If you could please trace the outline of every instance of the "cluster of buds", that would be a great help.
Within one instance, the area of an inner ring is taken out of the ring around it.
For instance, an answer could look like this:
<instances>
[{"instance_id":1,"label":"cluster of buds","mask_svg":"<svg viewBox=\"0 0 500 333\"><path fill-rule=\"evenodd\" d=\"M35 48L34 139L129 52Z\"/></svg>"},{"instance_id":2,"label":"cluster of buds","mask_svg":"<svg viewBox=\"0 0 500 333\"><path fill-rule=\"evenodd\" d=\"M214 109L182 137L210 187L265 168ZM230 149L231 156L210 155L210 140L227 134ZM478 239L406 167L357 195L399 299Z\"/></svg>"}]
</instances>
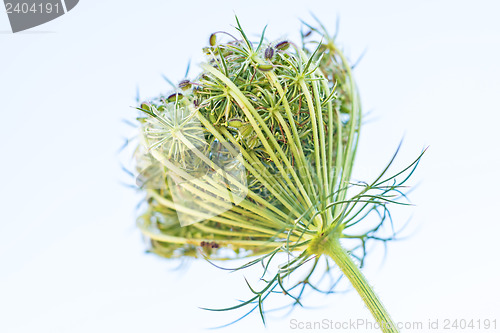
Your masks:
<instances>
[{"instance_id":1,"label":"cluster of buds","mask_svg":"<svg viewBox=\"0 0 500 333\"><path fill-rule=\"evenodd\" d=\"M308 26L309 32L302 36L302 46L287 40L267 42L264 31L258 43L250 41L237 20L239 37L221 31L210 35L208 46L203 49L206 59L200 74L195 79L183 79L170 94L140 104L140 143L136 151L138 177L137 184L145 193L147 210L138 220L139 229L151 240L151 251L164 257L203 256L213 259L232 259L250 256L255 257L247 264L266 263L267 285L252 300L261 303L274 289L279 288L297 304L302 294L293 295L291 291L303 283L318 291L312 277L320 258L337 263L344 272L346 260L338 241L345 238L359 240L359 245L349 249L353 257L356 249L361 251L357 257L362 264L365 256L366 242L370 240L388 241L379 234L390 217L386 205L395 201L393 196L406 180L397 183L395 176L383 179L384 172L372 183L354 184L350 182L361 122L361 106L349 63L331 36L324 30ZM287 287L283 281L312 259L314 263L300 282ZM369 215L379 216L379 223L361 232L350 231ZM282 257L277 254L284 254L284 260L271 275L269 262ZM356 195L348 196L348 190L354 187L360 189ZM200 247L212 249L208 254L200 251Z\"/></svg>"}]
</instances>

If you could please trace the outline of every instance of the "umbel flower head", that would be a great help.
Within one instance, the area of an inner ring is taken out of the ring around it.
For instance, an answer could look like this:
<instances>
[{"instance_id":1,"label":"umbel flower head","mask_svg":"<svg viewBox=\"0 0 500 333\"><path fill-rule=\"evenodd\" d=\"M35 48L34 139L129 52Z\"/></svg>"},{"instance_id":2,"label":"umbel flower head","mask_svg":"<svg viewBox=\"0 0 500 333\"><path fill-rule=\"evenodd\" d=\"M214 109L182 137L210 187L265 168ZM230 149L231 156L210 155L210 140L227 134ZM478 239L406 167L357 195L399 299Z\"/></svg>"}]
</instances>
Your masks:
<instances>
[{"instance_id":1,"label":"umbel flower head","mask_svg":"<svg viewBox=\"0 0 500 333\"><path fill-rule=\"evenodd\" d=\"M249 306L251 310L258 308L264 321L264 300L274 292L281 291L294 305L299 304L306 287L320 291L313 283L313 274L322 267L320 274L325 274L325 267L338 266L359 293L385 332L397 331L385 309L359 270L365 258L365 243L370 240L386 241L394 238L394 231L388 236L380 236L386 223L392 224L387 206L398 201L404 195L400 189L414 170L420 157L404 170L391 177L385 177L386 169L372 183L351 183L351 176L360 130L362 115L358 91L353 79L351 66L335 42L318 21L320 28L307 25L300 45L288 40L268 41L264 31L257 42L249 40L236 18L238 36L222 32L211 34L208 46L202 49L207 58L198 77L181 81L170 94L143 103L139 106L140 140L135 153L138 173L137 184L145 193L147 209L138 220L138 226L151 243L151 252L169 258L189 256L213 259L240 259L248 256L250 261L236 270L262 262L264 287L259 290L248 285L255 296L229 309ZM371 215L378 216L379 222L360 229L360 225ZM341 244L342 239L358 240L358 244L346 249ZM300 273L304 275L295 280L290 277ZM299 269L309 263L306 273ZM270 265L275 260L281 260L278 265ZM325 260L327 265L319 265L320 260Z\"/></svg>"}]
</instances>

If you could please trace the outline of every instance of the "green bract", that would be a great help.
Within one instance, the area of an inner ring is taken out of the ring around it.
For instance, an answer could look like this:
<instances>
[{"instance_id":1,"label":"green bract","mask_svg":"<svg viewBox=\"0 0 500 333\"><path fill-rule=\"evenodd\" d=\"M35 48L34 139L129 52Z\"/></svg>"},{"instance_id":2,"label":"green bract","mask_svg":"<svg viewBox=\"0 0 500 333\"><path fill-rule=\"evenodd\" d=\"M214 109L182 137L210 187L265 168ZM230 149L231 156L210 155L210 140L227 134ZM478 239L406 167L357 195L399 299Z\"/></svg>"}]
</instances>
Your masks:
<instances>
[{"instance_id":1,"label":"green bract","mask_svg":"<svg viewBox=\"0 0 500 333\"><path fill-rule=\"evenodd\" d=\"M213 259L253 258L244 267L263 262L266 284L262 290L251 289L256 296L234 308L256 303L264 320L262 301L278 287L297 305L305 286L314 287L311 277L321 259L335 262L362 296L379 323L386 323L387 331L395 331L393 323L355 264L340 244L342 238L357 239L360 245L349 250L361 249L358 260L363 261L366 241L370 239L389 240L394 235L384 238L378 234L389 217L387 205L396 201L401 194L398 188L407 180L419 159L397 175L384 179L385 170L372 184L349 183L361 126L361 108L350 65L330 35L325 30L307 26L313 32L303 36L301 46L287 40L267 41L264 32L257 43L248 39L238 22L239 37L224 33L212 34L204 51L206 59L198 78L182 80L174 93L141 104L142 115L138 118L141 124L140 144L136 152L138 183L146 194L147 210L138 220L138 225L151 242L151 251L164 257L203 256ZM299 282L286 286L284 278L290 276L309 260L314 262ZM349 232L369 214L377 215L381 222L361 232ZM271 260L282 260L281 265L271 272ZM406 172L401 182L395 180Z\"/></svg>"}]
</instances>

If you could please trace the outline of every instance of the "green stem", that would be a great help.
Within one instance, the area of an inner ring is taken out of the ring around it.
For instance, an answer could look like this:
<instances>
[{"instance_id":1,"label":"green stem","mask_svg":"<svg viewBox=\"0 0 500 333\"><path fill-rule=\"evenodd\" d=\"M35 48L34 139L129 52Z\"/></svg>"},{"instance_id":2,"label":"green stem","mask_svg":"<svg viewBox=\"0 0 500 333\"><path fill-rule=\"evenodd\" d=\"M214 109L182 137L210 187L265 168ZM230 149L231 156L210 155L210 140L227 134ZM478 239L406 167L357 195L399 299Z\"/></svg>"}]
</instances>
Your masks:
<instances>
[{"instance_id":1,"label":"green stem","mask_svg":"<svg viewBox=\"0 0 500 333\"><path fill-rule=\"evenodd\" d=\"M385 332L395 333L399 332L386 309L358 267L353 261L341 245L337 238L333 238L329 243L330 246L325 246L324 253L330 256L336 263L344 274L349 280L361 297L365 304L379 324L382 331Z\"/></svg>"}]
</instances>

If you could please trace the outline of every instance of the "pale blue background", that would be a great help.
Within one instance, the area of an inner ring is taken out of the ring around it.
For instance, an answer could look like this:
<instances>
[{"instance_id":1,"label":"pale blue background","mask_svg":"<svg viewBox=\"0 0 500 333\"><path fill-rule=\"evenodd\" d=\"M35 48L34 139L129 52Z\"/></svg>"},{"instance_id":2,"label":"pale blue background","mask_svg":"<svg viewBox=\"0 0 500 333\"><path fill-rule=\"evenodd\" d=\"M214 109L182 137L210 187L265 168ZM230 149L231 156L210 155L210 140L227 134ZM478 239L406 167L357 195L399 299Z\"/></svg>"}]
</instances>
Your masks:
<instances>
[{"instance_id":1,"label":"pale blue background","mask_svg":"<svg viewBox=\"0 0 500 333\"><path fill-rule=\"evenodd\" d=\"M353 61L366 49L367 53L355 71L366 111L371 111L362 134L355 172L356 179L370 180L384 167L403 135L406 139L396 166L401 168L429 144L430 148L413 180L421 183L411 197L416 207L397 216L404 220L412 213L411 239L390 245L386 262L382 264L382 249L376 249L364 271L397 321L424 321L431 319L495 319L500 327L499 250L500 219L498 215L500 155L499 113L500 77L500 4L496 1L309 1L142 1L84 1L63 17L23 33L11 35L6 13L0 13L0 208L0 332L199 332L235 318L236 313L216 314L200 310L198 306L224 306L248 295L242 276L221 271L200 260L187 269L174 272L178 262L172 263L144 254L145 245L134 225L138 197L120 183L128 180L120 169L119 146L134 132L120 121L132 118L137 85L145 98L169 89L160 74L166 74L175 81L182 79L189 58L193 59L193 74L198 70L200 48L206 45L209 34L219 29L232 31L236 12L247 31L256 36L267 23L270 38L297 37L300 17L310 21L309 10L315 13L333 32L337 15L341 17L339 41ZM305 304L323 306L315 310L298 310L285 319L270 318L268 332L289 332L289 320L345 320L371 317L357 295L353 292L327 297L310 295ZM257 313L222 332L256 332L264 330Z\"/></svg>"}]
</instances>

